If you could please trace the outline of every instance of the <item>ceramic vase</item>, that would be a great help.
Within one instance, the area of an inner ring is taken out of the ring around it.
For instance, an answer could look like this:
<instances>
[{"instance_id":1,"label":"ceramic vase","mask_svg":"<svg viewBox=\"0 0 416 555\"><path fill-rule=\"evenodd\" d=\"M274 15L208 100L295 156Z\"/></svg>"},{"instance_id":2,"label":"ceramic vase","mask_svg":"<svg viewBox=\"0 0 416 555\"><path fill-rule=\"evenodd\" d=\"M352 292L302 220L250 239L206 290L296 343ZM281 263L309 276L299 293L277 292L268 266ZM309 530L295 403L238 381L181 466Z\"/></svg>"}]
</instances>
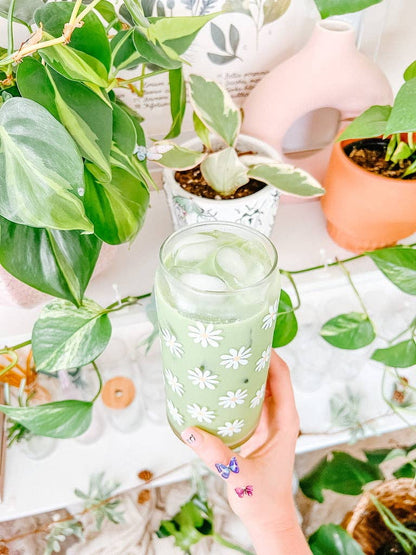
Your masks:
<instances>
[{"instance_id":1,"label":"ceramic vase","mask_svg":"<svg viewBox=\"0 0 416 555\"><path fill-rule=\"evenodd\" d=\"M283 145L285 137L295 122L306 115L319 114L318 110L325 108L333 108L339 112L338 127L345 121L355 118L371 105L378 104L382 105L391 104L393 96L389 82L377 65L356 49L354 32L351 26L341 21L326 20L318 22L308 42L297 54L280 64L263 78L250 93L243 106L244 111L243 132L263 140L276 149L284 162L292 163L310 173L322 183L329 160L334 133L323 142L328 145L318 150L303 152L296 156L296 160L283 156Z\"/></svg>"},{"instance_id":2,"label":"ceramic vase","mask_svg":"<svg viewBox=\"0 0 416 555\"><path fill-rule=\"evenodd\" d=\"M416 180L390 178L367 171L351 160L344 151L345 146L353 141L349 140L335 143L324 182L326 193L320 201L327 221L328 232L336 243L346 249L357 253L393 245L398 241L416 232Z\"/></svg>"},{"instance_id":3,"label":"ceramic vase","mask_svg":"<svg viewBox=\"0 0 416 555\"><path fill-rule=\"evenodd\" d=\"M164 169L163 174L164 189L171 214L175 230L188 225L210 221L225 221L244 224L253 227L268 236L271 232L278 206L279 198L279 192L275 187L267 185L262 189L251 195L235 199L208 199L190 193L183 189L175 179L175 171ZM239 151L248 151L280 161L280 157L274 149L262 141L245 135L239 135L236 146ZM184 143L184 147L195 150L202 150L202 144L197 137ZM214 150L221 147L222 143L213 136L212 145Z\"/></svg>"}]
</instances>

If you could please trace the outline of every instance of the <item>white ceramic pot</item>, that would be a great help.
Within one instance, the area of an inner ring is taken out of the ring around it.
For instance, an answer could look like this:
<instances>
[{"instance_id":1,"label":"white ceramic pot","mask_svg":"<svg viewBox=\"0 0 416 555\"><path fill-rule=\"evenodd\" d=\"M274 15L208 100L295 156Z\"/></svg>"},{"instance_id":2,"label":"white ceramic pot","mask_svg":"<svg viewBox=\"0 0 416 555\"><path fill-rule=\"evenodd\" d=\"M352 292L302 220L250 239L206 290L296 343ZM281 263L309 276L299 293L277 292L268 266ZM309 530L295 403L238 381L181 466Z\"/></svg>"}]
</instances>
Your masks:
<instances>
[{"instance_id":1,"label":"white ceramic pot","mask_svg":"<svg viewBox=\"0 0 416 555\"><path fill-rule=\"evenodd\" d=\"M164 169L163 173L164 189L170 209L175 229L197 223L209 221L226 221L244 224L253 227L268 236L272 229L279 201L279 192L275 187L268 185L259 191L251 195L235 199L208 199L195 195L184 190L174 178L175 170ZM242 152L248 151L280 161L278 153L271 147L259 139L244 135L240 135L236 145L237 149ZM202 144L198 137L186 142L182 146L195 150L202 150ZM212 145L214 149L218 148L222 145L218 139L212 138Z\"/></svg>"}]
</instances>

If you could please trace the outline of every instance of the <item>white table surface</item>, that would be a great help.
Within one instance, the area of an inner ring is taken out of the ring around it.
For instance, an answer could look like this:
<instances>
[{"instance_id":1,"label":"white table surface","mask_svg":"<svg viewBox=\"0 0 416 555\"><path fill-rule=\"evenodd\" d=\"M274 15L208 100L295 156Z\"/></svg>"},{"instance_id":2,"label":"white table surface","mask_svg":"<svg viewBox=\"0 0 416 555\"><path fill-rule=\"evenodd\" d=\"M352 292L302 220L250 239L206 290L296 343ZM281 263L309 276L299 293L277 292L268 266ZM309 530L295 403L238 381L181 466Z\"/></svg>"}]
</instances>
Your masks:
<instances>
[{"instance_id":1,"label":"white table surface","mask_svg":"<svg viewBox=\"0 0 416 555\"><path fill-rule=\"evenodd\" d=\"M73 492L74 488L87 489L90 474L104 470L107 478L121 481L121 490L138 485L137 472L146 468L158 476L191 460L191 450L177 439L166 424L155 424L144 416L142 425L131 433L123 433L110 426L104 414L104 432L95 443L84 445L74 440L58 440L52 454L41 460L29 459L18 444L7 452L4 502L0 505L0 521L66 506L78 501ZM308 434L298 439L298 453L348 440L349 433L327 434L329 426L329 399L335 394L345 392L346 385L363 396L361 417L365 419L384 414L386 410L380 392L382 365L367 361L372 347L353 352L338 350L326 344L318 335L320 325L329 318L341 312L357 309L356 302L339 269L333 268L296 276L303 303L299 313L300 333L292 344L278 351L287 359L291 367L302 430ZM151 193L151 204L144 227L131 247L121 245L112 266L90 284L86 294L104 306L115 300L114 284L120 296L143 294L151 290L159 246L173 229L163 193ZM334 244L327 234L319 203L309 202L300 204L284 204L280 206L272 238L278 248L280 268L293 270L332 261L334 257L345 258L352 255ZM391 317L393 325L398 325L416 310L416 300L398 290L379 273L369 260L361 259L350 264L354 279L375 318L384 327ZM150 328L142 309L133 308L116 314L113 318L113 337L123 339L133 354L139 341L148 334ZM2 308L0 322L0 344L27 338L40 309ZM365 432L369 434L397 429L405 425L397 416L382 419ZM158 483L165 483L187 475L185 470L161 479ZM138 389L143 382L147 362L141 358L142 374L137 371ZM152 358L157 372L158 353ZM104 409L99 401L97 408L98 413Z\"/></svg>"}]
</instances>

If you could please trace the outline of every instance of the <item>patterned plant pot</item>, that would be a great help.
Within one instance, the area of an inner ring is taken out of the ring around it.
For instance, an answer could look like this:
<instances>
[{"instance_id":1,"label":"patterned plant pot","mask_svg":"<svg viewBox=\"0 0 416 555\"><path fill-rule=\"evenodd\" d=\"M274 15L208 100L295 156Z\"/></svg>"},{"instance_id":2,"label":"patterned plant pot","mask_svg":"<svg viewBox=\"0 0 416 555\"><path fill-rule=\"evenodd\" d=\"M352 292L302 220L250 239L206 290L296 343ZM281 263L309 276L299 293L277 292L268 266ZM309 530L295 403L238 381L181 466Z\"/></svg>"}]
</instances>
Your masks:
<instances>
[{"instance_id":1,"label":"patterned plant pot","mask_svg":"<svg viewBox=\"0 0 416 555\"><path fill-rule=\"evenodd\" d=\"M174 178L175 171L164 169L163 174L164 189L170 209L175 230L188 225L210 221L225 221L243 224L253 227L268 236L271 232L278 206L280 194L275 187L268 185L256 193L245 197L234 199L207 199L185 191ZM258 139L244 135L240 135L237 141L237 149L242 152L248 151L280 161L280 157L274 149L262 141ZM185 142L182 146L196 150L202 150L202 144L198 138ZM220 146L220 141L212 137L212 143L214 150Z\"/></svg>"},{"instance_id":2,"label":"patterned plant pot","mask_svg":"<svg viewBox=\"0 0 416 555\"><path fill-rule=\"evenodd\" d=\"M30 308L46 302L52 298L47 294L39 291L15 278L10 274L0 265L0 306L19 306L23 308ZM113 261L117 251L117 246L115 246L103 243L99 257L93 274L92 279L96 277L109 267Z\"/></svg>"}]
</instances>

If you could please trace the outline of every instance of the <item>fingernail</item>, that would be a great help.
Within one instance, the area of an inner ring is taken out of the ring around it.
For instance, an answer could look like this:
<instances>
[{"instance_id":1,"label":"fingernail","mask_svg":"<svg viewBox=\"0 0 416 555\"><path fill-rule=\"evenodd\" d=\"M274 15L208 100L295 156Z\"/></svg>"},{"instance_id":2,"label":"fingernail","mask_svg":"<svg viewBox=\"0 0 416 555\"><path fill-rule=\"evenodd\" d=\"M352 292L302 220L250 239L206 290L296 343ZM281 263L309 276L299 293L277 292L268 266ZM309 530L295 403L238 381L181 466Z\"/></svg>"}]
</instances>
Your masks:
<instances>
[{"instance_id":1,"label":"fingernail","mask_svg":"<svg viewBox=\"0 0 416 555\"><path fill-rule=\"evenodd\" d=\"M194 429L190 428L191 429L184 430L181 434L182 439L187 443L192 446L197 444L201 439L201 436Z\"/></svg>"}]
</instances>

